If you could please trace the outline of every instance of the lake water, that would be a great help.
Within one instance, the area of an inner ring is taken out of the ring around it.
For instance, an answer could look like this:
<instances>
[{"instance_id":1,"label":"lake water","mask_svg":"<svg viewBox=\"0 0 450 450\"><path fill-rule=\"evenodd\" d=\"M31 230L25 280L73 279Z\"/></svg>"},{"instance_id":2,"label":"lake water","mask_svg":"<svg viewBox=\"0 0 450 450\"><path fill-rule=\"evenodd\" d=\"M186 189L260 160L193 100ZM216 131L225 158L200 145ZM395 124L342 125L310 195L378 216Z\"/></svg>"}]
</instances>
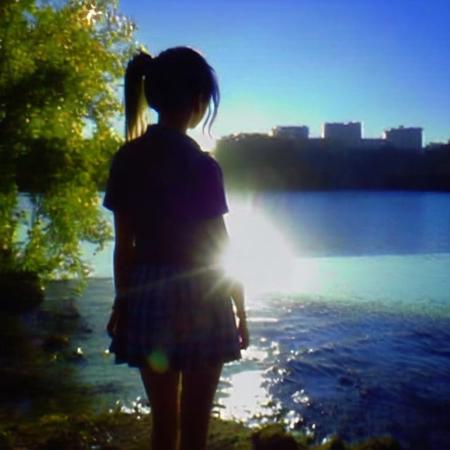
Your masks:
<instances>
[{"instance_id":1,"label":"lake water","mask_svg":"<svg viewBox=\"0 0 450 450\"><path fill-rule=\"evenodd\" d=\"M233 417L252 425L276 419L284 420L289 427L314 435L318 441L337 433L347 440L358 440L370 435L391 434L401 441L405 449L442 450L450 446L450 194L401 192L310 192L230 195L230 212L227 222L234 245L226 259L228 270L242 278L247 288L252 344L240 361L225 366L217 395L215 413L226 418ZM136 369L114 365L112 356L104 352L110 343L104 329L113 297L111 274L112 250L111 245L93 259L95 274L78 304L90 332L77 335L74 343L82 347L86 358L79 364L81 376L98 387L99 402L111 406L118 400L125 408L140 405L144 392ZM59 296L58 286L49 289L49 301Z\"/></svg>"}]
</instances>

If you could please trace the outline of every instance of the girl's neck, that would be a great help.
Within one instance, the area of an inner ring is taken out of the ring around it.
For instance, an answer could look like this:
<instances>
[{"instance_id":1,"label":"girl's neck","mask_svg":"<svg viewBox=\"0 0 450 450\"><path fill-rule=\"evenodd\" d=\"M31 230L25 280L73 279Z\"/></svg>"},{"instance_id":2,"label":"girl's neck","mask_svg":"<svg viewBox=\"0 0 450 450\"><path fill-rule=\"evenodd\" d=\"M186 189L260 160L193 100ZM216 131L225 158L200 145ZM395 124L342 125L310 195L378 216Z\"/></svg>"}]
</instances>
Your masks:
<instances>
[{"instance_id":1,"label":"girl's neck","mask_svg":"<svg viewBox=\"0 0 450 450\"><path fill-rule=\"evenodd\" d=\"M181 113L166 113L160 112L158 120L158 124L168 128L172 129L181 133L186 134L189 124L191 114Z\"/></svg>"}]
</instances>

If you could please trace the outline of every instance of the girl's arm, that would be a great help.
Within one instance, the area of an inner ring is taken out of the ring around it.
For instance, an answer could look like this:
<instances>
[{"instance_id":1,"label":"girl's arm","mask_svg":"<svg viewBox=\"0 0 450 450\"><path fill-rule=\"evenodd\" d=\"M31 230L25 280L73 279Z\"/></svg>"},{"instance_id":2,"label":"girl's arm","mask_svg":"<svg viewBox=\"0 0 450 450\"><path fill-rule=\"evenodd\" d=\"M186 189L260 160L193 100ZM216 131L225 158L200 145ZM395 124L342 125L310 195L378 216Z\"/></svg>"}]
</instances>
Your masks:
<instances>
[{"instance_id":1,"label":"girl's arm","mask_svg":"<svg viewBox=\"0 0 450 450\"><path fill-rule=\"evenodd\" d=\"M114 269L114 280L116 296L114 307L116 307L118 303L124 299L129 282L129 278L132 264L133 264L135 256L134 237L134 232L127 214L122 212L115 212L114 215L115 240L113 261Z\"/></svg>"},{"instance_id":2,"label":"girl's arm","mask_svg":"<svg viewBox=\"0 0 450 450\"><path fill-rule=\"evenodd\" d=\"M216 256L216 262L219 264L218 259L220 259L229 243L229 238L223 216L219 216L219 217L207 220L207 223L205 228L207 235L205 241L208 242L210 247ZM226 281L229 284L230 294L234 304L239 322L239 326L238 327L241 340L241 347L244 349L248 347L249 343L249 336L247 328L247 324L245 306L245 301L244 288L242 284L236 280L230 279Z\"/></svg>"},{"instance_id":3,"label":"girl's arm","mask_svg":"<svg viewBox=\"0 0 450 450\"><path fill-rule=\"evenodd\" d=\"M112 312L109 320L107 324L106 329L110 337L114 337L118 334L119 322L123 316L121 307L121 302L125 301L126 290L129 285L129 277L131 266L134 260L135 253L134 248L134 236L133 231L128 219L127 215L123 213L115 212L114 215L115 240L113 262L114 279L115 289L115 298Z\"/></svg>"}]
</instances>

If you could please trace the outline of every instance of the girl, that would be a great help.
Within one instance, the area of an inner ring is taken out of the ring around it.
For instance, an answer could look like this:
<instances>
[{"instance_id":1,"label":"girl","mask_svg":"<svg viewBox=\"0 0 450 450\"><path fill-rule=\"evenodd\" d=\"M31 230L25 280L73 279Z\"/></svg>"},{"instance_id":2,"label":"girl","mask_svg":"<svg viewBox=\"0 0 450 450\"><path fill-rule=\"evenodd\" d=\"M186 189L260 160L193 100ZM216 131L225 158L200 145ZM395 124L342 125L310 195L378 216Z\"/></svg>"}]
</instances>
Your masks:
<instances>
[{"instance_id":1,"label":"girl","mask_svg":"<svg viewBox=\"0 0 450 450\"><path fill-rule=\"evenodd\" d=\"M228 211L224 192L221 169L215 160L200 149L196 142L186 135L187 129L196 127L206 115L204 127L211 124L215 118L219 101L219 91L214 71L197 51L184 47L167 49L155 58L142 51L129 62L125 76L126 144L114 155L103 206L113 211L115 228L114 273L116 296L107 330L112 338L110 349L115 355L115 362L138 368L152 408L152 450L204 450L213 398L219 379L223 363L240 358L240 350L249 346L242 285L225 279L218 262L228 238L222 215ZM145 116L148 105L158 113L158 123L146 128ZM237 327L231 301L233 300L239 322Z\"/></svg>"}]
</instances>

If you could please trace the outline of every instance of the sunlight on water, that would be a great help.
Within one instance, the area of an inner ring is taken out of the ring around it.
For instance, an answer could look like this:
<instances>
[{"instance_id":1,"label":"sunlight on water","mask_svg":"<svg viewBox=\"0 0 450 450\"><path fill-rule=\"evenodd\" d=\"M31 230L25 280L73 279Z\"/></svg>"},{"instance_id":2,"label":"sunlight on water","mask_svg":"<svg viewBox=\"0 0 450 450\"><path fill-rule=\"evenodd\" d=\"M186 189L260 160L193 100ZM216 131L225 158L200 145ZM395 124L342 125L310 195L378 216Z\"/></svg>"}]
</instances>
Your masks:
<instances>
[{"instance_id":1,"label":"sunlight on water","mask_svg":"<svg viewBox=\"0 0 450 450\"><path fill-rule=\"evenodd\" d=\"M259 370L249 370L232 375L228 381L229 388L224 390L225 396L220 399L220 405L223 409L220 414L222 418L227 419L237 418L247 422L252 418L257 416L262 417L268 417L273 416L274 412L273 400L263 385L263 371Z\"/></svg>"},{"instance_id":2,"label":"sunlight on water","mask_svg":"<svg viewBox=\"0 0 450 450\"><path fill-rule=\"evenodd\" d=\"M232 196L231 213L225 216L231 239L230 252L223 258L226 270L244 283L249 305L260 302L268 294L291 294L300 299L304 296L334 303L340 301L361 303L382 304L391 308L413 310L450 316L450 306L448 300L448 275L450 268L450 253L387 254L373 255L347 255L315 256L302 253L303 244L299 245L298 240L306 242L312 238L300 227L296 235L297 245L293 246L277 225L277 218L268 214L263 202L254 197ZM96 269L92 276L111 278L113 245L110 241L101 252L94 255L92 245L83 244L83 253ZM104 213L112 219L110 212Z\"/></svg>"},{"instance_id":3,"label":"sunlight on water","mask_svg":"<svg viewBox=\"0 0 450 450\"><path fill-rule=\"evenodd\" d=\"M357 439L364 437L361 433L379 435L395 428L402 432L415 428L417 436L426 436L429 428L447 438L448 411L441 407L443 397L448 398L450 293L450 244L449 223L450 197L433 196L424 198L423 194L279 193L267 197L259 193L229 197L231 213L225 217L234 247L225 260L228 271L239 276L245 284L251 344L240 360L225 365L215 400L214 413L221 417L238 419L251 426L268 422L285 423L287 427L321 440L339 429ZM84 355L82 363L76 362L84 380L95 383L98 393L111 404L120 399L113 409L142 414L148 412L148 403L136 397L145 395L138 372L114 365L112 355L104 353L109 341L104 329L113 298L112 267L112 242L94 257L95 275L79 303L80 313L86 320L86 332L74 339L74 348L80 347ZM403 208L405 202L411 206L413 214ZM441 450L449 446L438 445L432 449ZM419 214L423 210L428 211L425 219ZM91 248L83 246L87 256Z\"/></svg>"},{"instance_id":4,"label":"sunlight on water","mask_svg":"<svg viewBox=\"0 0 450 450\"><path fill-rule=\"evenodd\" d=\"M225 219L230 233L231 244L223 259L223 263L227 273L243 282L248 293L251 297L270 292L286 293L299 292L319 292L324 275L317 258L303 258L295 257L290 245L272 220L266 215L253 202L240 200L233 203L233 212Z\"/></svg>"},{"instance_id":5,"label":"sunlight on water","mask_svg":"<svg viewBox=\"0 0 450 450\"><path fill-rule=\"evenodd\" d=\"M277 291L285 291L290 284L292 274L294 258L288 244L275 226L258 208L250 202L236 202L233 206L233 212L226 219L231 241L229 248L223 258L223 263L227 273L243 282L248 292L254 295L264 292Z\"/></svg>"},{"instance_id":6,"label":"sunlight on water","mask_svg":"<svg viewBox=\"0 0 450 450\"><path fill-rule=\"evenodd\" d=\"M318 258L296 258L294 262L289 286L289 290L292 292L312 293L319 292L327 274L321 270L320 261Z\"/></svg>"}]
</instances>

